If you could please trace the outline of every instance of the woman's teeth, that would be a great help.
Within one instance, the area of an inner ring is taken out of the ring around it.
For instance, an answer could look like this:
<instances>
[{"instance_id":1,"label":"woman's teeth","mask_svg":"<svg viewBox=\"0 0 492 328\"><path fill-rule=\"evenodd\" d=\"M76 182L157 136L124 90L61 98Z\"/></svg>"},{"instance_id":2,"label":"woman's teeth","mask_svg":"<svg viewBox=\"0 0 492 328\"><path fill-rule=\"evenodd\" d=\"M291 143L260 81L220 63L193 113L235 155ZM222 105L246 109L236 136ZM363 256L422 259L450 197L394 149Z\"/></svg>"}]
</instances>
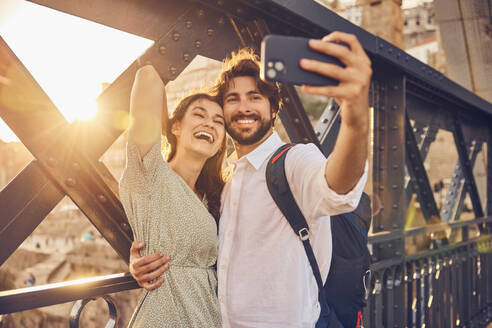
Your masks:
<instances>
[{"instance_id":1,"label":"woman's teeth","mask_svg":"<svg viewBox=\"0 0 492 328\"><path fill-rule=\"evenodd\" d=\"M214 141L214 137L210 133L204 132L198 132L194 134L195 137L201 139L206 140L210 143L213 143Z\"/></svg>"}]
</instances>

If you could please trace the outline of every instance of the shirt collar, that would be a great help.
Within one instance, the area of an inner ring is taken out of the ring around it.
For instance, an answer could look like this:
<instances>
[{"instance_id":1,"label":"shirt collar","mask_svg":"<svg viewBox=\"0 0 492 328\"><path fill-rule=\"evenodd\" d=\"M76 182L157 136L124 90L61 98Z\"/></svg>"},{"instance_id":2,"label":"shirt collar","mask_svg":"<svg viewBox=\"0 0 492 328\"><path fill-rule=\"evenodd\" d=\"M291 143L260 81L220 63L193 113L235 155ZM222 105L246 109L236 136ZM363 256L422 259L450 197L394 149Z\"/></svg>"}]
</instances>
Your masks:
<instances>
[{"instance_id":1,"label":"shirt collar","mask_svg":"<svg viewBox=\"0 0 492 328\"><path fill-rule=\"evenodd\" d=\"M276 132L274 131L271 136L270 136L262 143L251 152L238 160L235 152L231 156L228 161L234 164L240 161L246 160L257 170L268 157L284 143L280 138Z\"/></svg>"}]
</instances>

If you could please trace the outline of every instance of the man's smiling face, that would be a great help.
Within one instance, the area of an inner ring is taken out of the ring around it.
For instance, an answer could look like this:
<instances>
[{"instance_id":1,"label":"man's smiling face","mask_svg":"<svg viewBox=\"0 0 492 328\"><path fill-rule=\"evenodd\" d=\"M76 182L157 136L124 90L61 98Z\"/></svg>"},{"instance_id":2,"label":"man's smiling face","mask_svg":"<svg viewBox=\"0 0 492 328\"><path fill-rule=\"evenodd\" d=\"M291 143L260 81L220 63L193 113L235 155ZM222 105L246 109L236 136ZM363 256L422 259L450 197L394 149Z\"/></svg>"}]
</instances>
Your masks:
<instances>
[{"instance_id":1,"label":"man's smiling face","mask_svg":"<svg viewBox=\"0 0 492 328\"><path fill-rule=\"evenodd\" d=\"M271 131L272 123L272 112L270 103L267 97L261 94L257 86L254 78L249 76L240 76L232 79L229 84L228 88L224 95L223 102L223 107L226 126L226 129L230 136L240 145L251 145L258 142Z\"/></svg>"}]
</instances>

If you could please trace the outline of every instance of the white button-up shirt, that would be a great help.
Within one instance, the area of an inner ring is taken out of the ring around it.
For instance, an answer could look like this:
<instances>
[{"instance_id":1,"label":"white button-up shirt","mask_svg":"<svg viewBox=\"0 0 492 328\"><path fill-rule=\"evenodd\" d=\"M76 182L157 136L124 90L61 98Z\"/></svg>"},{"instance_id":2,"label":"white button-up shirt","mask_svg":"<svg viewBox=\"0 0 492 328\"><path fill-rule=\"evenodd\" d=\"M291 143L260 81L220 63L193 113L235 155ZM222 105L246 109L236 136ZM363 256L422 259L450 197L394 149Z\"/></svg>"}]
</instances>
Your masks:
<instances>
[{"instance_id":1,"label":"white button-up shirt","mask_svg":"<svg viewBox=\"0 0 492 328\"><path fill-rule=\"evenodd\" d=\"M225 185L222 197L222 212L219 224L218 294L223 323L223 327L279 328L292 327L314 327L320 313L317 285L302 243L270 196L265 180L265 173L267 162L275 150L284 143L275 132L253 151L236 162L232 179ZM357 205L366 181L367 165L364 174L353 190L344 195L339 195L328 187L325 178L326 159L314 144L304 145L300 144L289 150L286 159L286 176L294 196L310 227L310 240L321 271L321 276L325 282L330 267L332 248L330 216L354 210Z\"/></svg>"}]
</instances>

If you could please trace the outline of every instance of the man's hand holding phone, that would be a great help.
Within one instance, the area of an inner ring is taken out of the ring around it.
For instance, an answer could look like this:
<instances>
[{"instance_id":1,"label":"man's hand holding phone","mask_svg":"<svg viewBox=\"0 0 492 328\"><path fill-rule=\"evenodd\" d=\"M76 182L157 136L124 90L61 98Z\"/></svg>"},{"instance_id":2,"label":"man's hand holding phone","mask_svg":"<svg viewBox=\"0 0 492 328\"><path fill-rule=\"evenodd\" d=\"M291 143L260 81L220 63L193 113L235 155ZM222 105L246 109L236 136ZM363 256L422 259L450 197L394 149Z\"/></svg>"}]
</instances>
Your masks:
<instances>
[{"instance_id":1,"label":"man's hand holding phone","mask_svg":"<svg viewBox=\"0 0 492 328\"><path fill-rule=\"evenodd\" d=\"M339 81L339 85L317 86L303 85L303 91L310 94L320 95L334 98L340 106L343 121L350 126L356 126L362 124L367 124L369 117L368 107L369 109L368 97L370 84L372 73L371 62L358 40L354 35L341 32L334 32L324 37L322 40L310 40L309 45L312 50L334 57L341 61L345 67L317 60L301 58L299 63L300 67L305 70L329 77ZM344 43L348 45L347 47L337 43Z\"/></svg>"}]
</instances>

